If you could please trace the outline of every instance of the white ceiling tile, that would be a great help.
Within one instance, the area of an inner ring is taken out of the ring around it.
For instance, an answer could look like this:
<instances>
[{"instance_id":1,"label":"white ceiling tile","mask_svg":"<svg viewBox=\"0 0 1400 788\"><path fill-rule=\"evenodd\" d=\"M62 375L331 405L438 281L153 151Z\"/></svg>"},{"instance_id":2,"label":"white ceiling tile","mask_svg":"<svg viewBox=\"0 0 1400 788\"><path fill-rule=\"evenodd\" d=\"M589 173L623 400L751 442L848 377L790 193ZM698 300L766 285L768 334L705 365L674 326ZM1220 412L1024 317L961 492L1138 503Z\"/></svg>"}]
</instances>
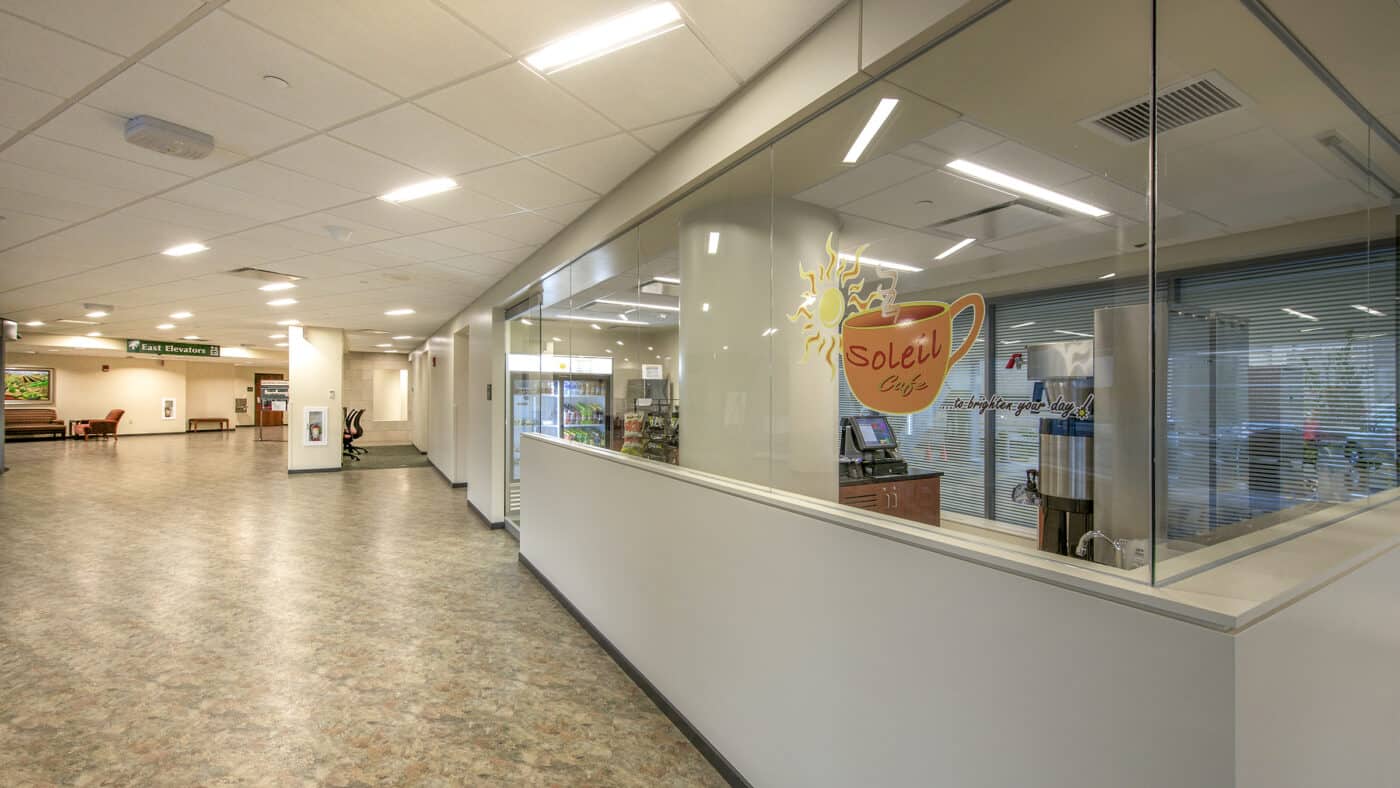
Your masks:
<instances>
[{"instance_id":1,"label":"white ceiling tile","mask_svg":"<svg viewBox=\"0 0 1400 788\"><path fill-rule=\"evenodd\" d=\"M22 212L60 221L66 224L89 218L101 212L99 208L79 203L13 188L0 187L0 216L7 215L12 212ZM0 169L0 183L10 183L5 177L5 171Z\"/></svg>"},{"instance_id":2,"label":"white ceiling tile","mask_svg":"<svg viewBox=\"0 0 1400 788\"><path fill-rule=\"evenodd\" d=\"M463 186L491 197L531 210L545 208L588 199L597 196L592 192L557 175L530 161L516 161L465 176L460 180Z\"/></svg>"},{"instance_id":3,"label":"white ceiling tile","mask_svg":"<svg viewBox=\"0 0 1400 788\"><path fill-rule=\"evenodd\" d=\"M1014 197L953 176L945 172L936 170L844 205L841 211L908 228L919 228L1013 200Z\"/></svg>"},{"instance_id":4,"label":"white ceiling tile","mask_svg":"<svg viewBox=\"0 0 1400 788\"><path fill-rule=\"evenodd\" d=\"M145 58L144 63L267 111L320 130L397 101L394 95L222 11L215 11ZM279 88L262 77L273 74L289 83Z\"/></svg>"},{"instance_id":5,"label":"white ceiling tile","mask_svg":"<svg viewBox=\"0 0 1400 788\"><path fill-rule=\"evenodd\" d=\"M460 188L412 201L413 209L450 219L457 223L468 223L515 213L522 210L517 206L479 194L469 189Z\"/></svg>"},{"instance_id":6,"label":"white ceiling tile","mask_svg":"<svg viewBox=\"0 0 1400 788\"><path fill-rule=\"evenodd\" d=\"M598 200L588 200L540 210L535 212L563 225L568 225L594 205Z\"/></svg>"},{"instance_id":7,"label":"white ceiling tile","mask_svg":"<svg viewBox=\"0 0 1400 788\"><path fill-rule=\"evenodd\" d=\"M334 212L335 216L393 231L400 234L416 234L450 226L454 223L448 219L415 210L406 206L386 202L375 198L339 207Z\"/></svg>"},{"instance_id":8,"label":"white ceiling tile","mask_svg":"<svg viewBox=\"0 0 1400 788\"><path fill-rule=\"evenodd\" d=\"M563 226L542 216L531 213L519 213L508 216L477 223L472 227L524 244L541 244L553 237Z\"/></svg>"},{"instance_id":9,"label":"white ceiling tile","mask_svg":"<svg viewBox=\"0 0 1400 788\"><path fill-rule=\"evenodd\" d=\"M120 57L10 15L0 14L0 78L61 96L70 96L85 87L120 63Z\"/></svg>"},{"instance_id":10,"label":"white ceiling tile","mask_svg":"<svg viewBox=\"0 0 1400 788\"><path fill-rule=\"evenodd\" d=\"M258 224L260 220L244 216L206 209L175 201L159 198L148 198L121 209L114 215L126 215L203 230L218 235L237 232Z\"/></svg>"},{"instance_id":11,"label":"white ceiling tile","mask_svg":"<svg viewBox=\"0 0 1400 788\"><path fill-rule=\"evenodd\" d=\"M555 74L550 78L616 123L626 128L638 128L709 109L717 105L739 85L688 29L682 28Z\"/></svg>"},{"instance_id":12,"label":"white ceiling tile","mask_svg":"<svg viewBox=\"0 0 1400 788\"><path fill-rule=\"evenodd\" d=\"M1111 232L1110 228L1091 219L1059 222L1052 226L997 239L986 245L1005 251L1017 251L1048 246L1068 240L1075 240L1087 235Z\"/></svg>"},{"instance_id":13,"label":"white ceiling tile","mask_svg":"<svg viewBox=\"0 0 1400 788\"><path fill-rule=\"evenodd\" d=\"M506 250L516 248L519 242L501 237L476 228L463 226L445 229L425 234L423 238L458 249L465 252L482 253Z\"/></svg>"},{"instance_id":14,"label":"white ceiling tile","mask_svg":"<svg viewBox=\"0 0 1400 788\"><path fill-rule=\"evenodd\" d=\"M0 249L16 245L61 228L69 223L65 221L6 209L3 221L0 221Z\"/></svg>"},{"instance_id":15,"label":"white ceiling tile","mask_svg":"<svg viewBox=\"0 0 1400 788\"><path fill-rule=\"evenodd\" d=\"M438 261L437 265L448 266L486 277L500 277L514 269L515 264L482 255L469 255L467 256Z\"/></svg>"},{"instance_id":16,"label":"white ceiling tile","mask_svg":"<svg viewBox=\"0 0 1400 788\"><path fill-rule=\"evenodd\" d=\"M343 241L337 241L341 246L370 243L393 237L398 233L362 222L353 221L343 216L327 213L317 213L291 219L281 223L285 227L305 233L329 237L331 226L350 231L350 236Z\"/></svg>"},{"instance_id":17,"label":"white ceiling tile","mask_svg":"<svg viewBox=\"0 0 1400 788\"><path fill-rule=\"evenodd\" d=\"M151 115L213 135L217 146L244 156L256 155L311 133L309 128L144 65L136 64L82 99L84 103L126 118L142 115Z\"/></svg>"},{"instance_id":18,"label":"white ceiling tile","mask_svg":"<svg viewBox=\"0 0 1400 788\"><path fill-rule=\"evenodd\" d=\"M343 248L346 244L333 239L326 234L315 234L303 232L280 225L267 225L244 231L232 236L232 240L245 240L273 247L285 247L304 252L319 253ZM219 243L223 243L226 239L220 239Z\"/></svg>"},{"instance_id":19,"label":"white ceiling tile","mask_svg":"<svg viewBox=\"0 0 1400 788\"><path fill-rule=\"evenodd\" d=\"M530 154L574 144L618 132L618 128L593 110L518 63L513 63L419 99L419 104L498 145L521 154Z\"/></svg>"},{"instance_id":20,"label":"white ceiling tile","mask_svg":"<svg viewBox=\"0 0 1400 788\"><path fill-rule=\"evenodd\" d=\"M483 168L515 158L514 154L413 104L403 104L335 130L332 135L437 176L451 176Z\"/></svg>"},{"instance_id":21,"label":"white ceiling tile","mask_svg":"<svg viewBox=\"0 0 1400 788\"><path fill-rule=\"evenodd\" d=\"M148 194L172 187L186 180L185 176L69 145L30 135L0 153L0 158L13 163L89 183Z\"/></svg>"},{"instance_id":22,"label":"white ceiling tile","mask_svg":"<svg viewBox=\"0 0 1400 788\"><path fill-rule=\"evenodd\" d=\"M890 187L931 171L930 167L893 154L887 154L849 168L829 180L798 193L795 197L799 200L833 208Z\"/></svg>"},{"instance_id":23,"label":"white ceiling tile","mask_svg":"<svg viewBox=\"0 0 1400 788\"><path fill-rule=\"evenodd\" d=\"M627 134L620 134L534 157L537 162L558 173L601 194L608 192L651 157L652 151Z\"/></svg>"},{"instance_id":24,"label":"white ceiling tile","mask_svg":"<svg viewBox=\"0 0 1400 788\"><path fill-rule=\"evenodd\" d=\"M100 186L26 167L19 166L0 160L0 182L18 191L36 194L48 198L105 210L138 200L142 195L137 192Z\"/></svg>"},{"instance_id":25,"label":"white ceiling tile","mask_svg":"<svg viewBox=\"0 0 1400 788\"><path fill-rule=\"evenodd\" d=\"M133 54L177 24L187 15L202 5L201 0L142 0L138 2L96 3L85 0L0 0L0 7L45 26L106 49L125 55Z\"/></svg>"},{"instance_id":26,"label":"white ceiling tile","mask_svg":"<svg viewBox=\"0 0 1400 788\"><path fill-rule=\"evenodd\" d=\"M532 255L539 247L535 245L516 247L508 249L491 251L490 256L498 260L508 263L513 267L522 262Z\"/></svg>"},{"instance_id":27,"label":"white ceiling tile","mask_svg":"<svg viewBox=\"0 0 1400 788\"><path fill-rule=\"evenodd\" d=\"M507 59L509 55L438 6L426 0L397 0L389 4L378 0L232 0L225 9L399 95L407 97L460 78Z\"/></svg>"},{"instance_id":28,"label":"white ceiling tile","mask_svg":"<svg viewBox=\"0 0 1400 788\"><path fill-rule=\"evenodd\" d=\"M379 242L369 245L373 248L399 255L427 261L450 258L460 255L460 250L420 237L403 237Z\"/></svg>"},{"instance_id":29,"label":"white ceiling tile","mask_svg":"<svg viewBox=\"0 0 1400 788\"><path fill-rule=\"evenodd\" d=\"M444 0L445 4L479 29L503 45L514 55L524 55L574 31L621 14L637 7L637 0L572 0L562 3L557 0L514 0L510 2L481 2L477 0Z\"/></svg>"},{"instance_id":30,"label":"white ceiling tile","mask_svg":"<svg viewBox=\"0 0 1400 788\"><path fill-rule=\"evenodd\" d=\"M61 97L6 80L0 79L0 123L14 130L23 129L63 102Z\"/></svg>"},{"instance_id":31,"label":"white ceiling tile","mask_svg":"<svg viewBox=\"0 0 1400 788\"><path fill-rule=\"evenodd\" d=\"M364 199L365 194L260 161L252 161L207 177L207 182L240 190L256 196L285 201L315 211Z\"/></svg>"},{"instance_id":32,"label":"white ceiling tile","mask_svg":"<svg viewBox=\"0 0 1400 788\"><path fill-rule=\"evenodd\" d=\"M263 222L275 221L308 212L305 207L284 202L268 197L200 180L182 186L162 194L161 198L209 210L257 219Z\"/></svg>"},{"instance_id":33,"label":"white ceiling tile","mask_svg":"<svg viewBox=\"0 0 1400 788\"><path fill-rule=\"evenodd\" d=\"M334 277L374 270L374 266L326 255L309 255L276 262L276 270L280 273L311 278ZM298 298L304 293L310 296L339 292L339 289L321 287L315 282L300 283L296 291Z\"/></svg>"},{"instance_id":34,"label":"white ceiling tile","mask_svg":"<svg viewBox=\"0 0 1400 788\"><path fill-rule=\"evenodd\" d=\"M844 0L765 0L759 3L748 0L684 0L683 5L718 56L746 80L756 75L759 71L833 11Z\"/></svg>"},{"instance_id":35,"label":"white ceiling tile","mask_svg":"<svg viewBox=\"0 0 1400 788\"><path fill-rule=\"evenodd\" d=\"M666 147L673 141L705 116L706 112L700 112L660 123L636 129L632 133L649 147L658 152Z\"/></svg>"},{"instance_id":36,"label":"white ceiling tile","mask_svg":"<svg viewBox=\"0 0 1400 788\"><path fill-rule=\"evenodd\" d=\"M427 179L429 175L328 136L321 135L263 157L265 161L325 181L354 189L365 194L377 195Z\"/></svg>"},{"instance_id":37,"label":"white ceiling tile","mask_svg":"<svg viewBox=\"0 0 1400 788\"><path fill-rule=\"evenodd\" d=\"M374 268L391 268L419 262L419 258L390 251L374 245L364 245L351 247L328 253L326 256L358 263L370 266Z\"/></svg>"},{"instance_id":38,"label":"white ceiling tile","mask_svg":"<svg viewBox=\"0 0 1400 788\"><path fill-rule=\"evenodd\" d=\"M38 136L86 148L140 164L189 176L200 176L238 163L246 157L227 149L217 147L204 159L190 160L163 154L128 143L123 136L127 118L84 104L77 104L68 108L37 130Z\"/></svg>"},{"instance_id":39,"label":"white ceiling tile","mask_svg":"<svg viewBox=\"0 0 1400 788\"><path fill-rule=\"evenodd\" d=\"M1088 172L1015 142L1007 141L978 152L973 159L976 163L1014 176L1038 185L1051 188L1089 176Z\"/></svg>"},{"instance_id":40,"label":"white ceiling tile","mask_svg":"<svg viewBox=\"0 0 1400 788\"><path fill-rule=\"evenodd\" d=\"M958 120L923 138L922 143L954 156L969 156L1002 142L1004 138L1000 135L963 120Z\"/></svg>"}]
</instances>

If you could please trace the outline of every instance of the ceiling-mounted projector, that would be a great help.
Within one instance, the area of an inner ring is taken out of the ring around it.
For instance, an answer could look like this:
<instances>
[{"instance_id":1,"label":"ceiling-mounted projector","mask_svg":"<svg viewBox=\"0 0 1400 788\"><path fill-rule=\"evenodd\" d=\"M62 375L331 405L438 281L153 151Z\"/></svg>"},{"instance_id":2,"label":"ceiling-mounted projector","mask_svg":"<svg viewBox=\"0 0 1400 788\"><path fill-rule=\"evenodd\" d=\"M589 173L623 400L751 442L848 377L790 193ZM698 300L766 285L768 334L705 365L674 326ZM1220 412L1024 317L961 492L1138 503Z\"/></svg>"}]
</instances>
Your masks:
<instances>
[{"instance_id":1,"label":"ceiling-mounted projector","mask_svg":"<svg viewBox=\"0 0 1400 788\"><path fill-rule=\"evenodd\" d=\"M125 126L125 138L128 143L160 153L187 159L201 159L207 157L214 149L214 139L211 135L154 117L141 115L129 119Z\"/></svg>"}]
</instances>

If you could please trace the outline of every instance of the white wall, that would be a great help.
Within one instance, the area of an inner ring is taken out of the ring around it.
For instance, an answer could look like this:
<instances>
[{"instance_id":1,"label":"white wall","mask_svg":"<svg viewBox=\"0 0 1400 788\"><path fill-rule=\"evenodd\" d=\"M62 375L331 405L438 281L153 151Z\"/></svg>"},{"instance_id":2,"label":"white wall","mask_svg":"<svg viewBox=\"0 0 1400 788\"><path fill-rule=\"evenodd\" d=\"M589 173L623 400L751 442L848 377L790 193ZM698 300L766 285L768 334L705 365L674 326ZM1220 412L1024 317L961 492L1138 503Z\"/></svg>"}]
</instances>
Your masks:
<instances>
[{"instance_id":1,"label":"white wall","mask_svg":"<svg viewBox=\"0 0 1400 788\"><path fill-rule=\"evenodd\" d=\"M294 471L340 469L342 447L343 361L345 353L344 332L340 329L288 326L289 355L288 456L288 469ZM304 446L306 422L304 408L323 407L327 409L326 430L327 446Z\"/></svg>"},{"instance_id":2,"label":"white wall","mask_svg":"<svg viewBox=\"0 0 1400 788\"><path fill-rule=\"evenodd\" d=\"M427 446L428 426L429 389L427 383L428 358L426 352L414 352L409 356L410 374L409 417L411 428L411 443L421 451L425 451Z\"/></svg>"},{"instance_id":3,"label":"white wall","mask_svg":"<svg viewBox=\"0 0 1400 788\"><path fill-rule=\"evenodd\" d=\"M126 411L118 428L118 434L184 432L189 404L186 393L186 369L197 364L183 360L163 360L152 358L118 358L49 354L11 355L8 365L55 368L54 386L55 404L34 406L56 409L60 420L102 418L112 409L119 408ZM162 420L161 400L170 396L177 400L176 419ZM201 382L196 386L202 399L206 393L204 368L195 372ZM225 369L216 367L214 371L227 373ZM110 371L101 371L105 364Z\"/></svg>"},{"instance_id":4,"label":"white wall","mask_svg":"<svg viewBox=\"0 0 1400 788\"><path fill-rule=\"evenodd\" d=\"M468 403L470 374L470 340L469 333L464 330L453 335L453 380L451 388L452 404L454 469L453 482L466 482L471 429L470 428Z\"/></svg>"},{"instance_id":5,"label":"white wall","mask_svg":"<svg viewBox=\"0 0 1400 788\"><path fill-rule=\"evenodd\" d=\"M1238 661L1236 671L1238 788L1311 788L1315 786L1394 786L1400 778L1400 638L1400 549L1394 549L1243 631L1237 638Z\"/></svg>"},{"instance_id":6,"label":"white wall","mask_svg":"<svg viewBox=\"0 0 1400 788\"><path fill-rule=\"evenodd\" d=\"M1077 788L1225 787L1234 780L1233 645L1230 635L857 531L646 470L645 461L607 460L531 437L523 445L524 521L520 550L755 786L1027 786Z\"/></svg>"},{"instance_id":7,"label":"white wall","mask_svg":"<svg viewBox=\"0 0 1400 788\"><path fill-rule=\"evenodd\" d=\"M451 335L431 337L429 341L428 382L429 387L427 449L430 461L449 480L456 482L455 459L456 454L453 415L453 355L454 343Z\"/></svg>"}]
</instances>

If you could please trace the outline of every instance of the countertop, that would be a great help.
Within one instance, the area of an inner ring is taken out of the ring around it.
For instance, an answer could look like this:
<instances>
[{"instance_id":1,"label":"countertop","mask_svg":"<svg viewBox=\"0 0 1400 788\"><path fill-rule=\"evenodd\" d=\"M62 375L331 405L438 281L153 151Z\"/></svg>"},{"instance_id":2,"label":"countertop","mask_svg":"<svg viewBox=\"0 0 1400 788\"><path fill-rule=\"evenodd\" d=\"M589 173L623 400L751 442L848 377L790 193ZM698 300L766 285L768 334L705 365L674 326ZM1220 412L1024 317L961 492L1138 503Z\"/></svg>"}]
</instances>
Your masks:
<instances>
[{"instance_id":1,"label":"countertop","mask_svg":"<svg viewBox=\"0 0 1400 788\"><path fill-rule=\"evenodd\" d=\"M930 478L937 478L942 476L944 472L936 471L930 472L920 472L860 478L857 479L842 477L839 482L840 487L873 484L878 484L903 481L912 481Z\"/></svg>"}]
</instances>

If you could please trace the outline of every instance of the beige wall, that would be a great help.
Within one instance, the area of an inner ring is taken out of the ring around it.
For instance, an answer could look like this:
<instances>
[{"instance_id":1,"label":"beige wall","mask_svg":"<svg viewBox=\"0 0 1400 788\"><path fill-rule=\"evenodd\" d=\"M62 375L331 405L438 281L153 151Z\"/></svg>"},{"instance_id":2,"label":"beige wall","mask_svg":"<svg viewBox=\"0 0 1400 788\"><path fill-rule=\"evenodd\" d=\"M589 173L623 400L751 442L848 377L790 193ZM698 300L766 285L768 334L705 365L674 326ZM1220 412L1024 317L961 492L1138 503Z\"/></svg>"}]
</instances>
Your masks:
<instances>
[{"instance_id":1,"label":"beige wall","mask_svg":"<svg viewBox=\"0 0 1400 788\"><path fill-rule=\"evenodd\" d=\"M290 326L288 331L290 398L287 417L288 429L288 471L328 470L341 468L342 439L343 367L345 352L344 332L340 329ZM327 411L325 425L326 445L305 446L306 408L324 407Z\"/></svg>"},{"instance_id":2,"label":"beige wall","mask_svg":"<svg viewBox=\"0 0 1400 788\"><path fill-rule=\"evenodd\" d=\"M410 367L407 355L379 353L352 352L345 355L344 365L344 398L342 405L346 408L361 408L366 411L360 422L365 432L357 444L408 444L412 442L411 425L409 420L376 421L374 375L375 370L407 371ZM336 417L341 418L338 411Z\"/></svg>"}]
</instances>

